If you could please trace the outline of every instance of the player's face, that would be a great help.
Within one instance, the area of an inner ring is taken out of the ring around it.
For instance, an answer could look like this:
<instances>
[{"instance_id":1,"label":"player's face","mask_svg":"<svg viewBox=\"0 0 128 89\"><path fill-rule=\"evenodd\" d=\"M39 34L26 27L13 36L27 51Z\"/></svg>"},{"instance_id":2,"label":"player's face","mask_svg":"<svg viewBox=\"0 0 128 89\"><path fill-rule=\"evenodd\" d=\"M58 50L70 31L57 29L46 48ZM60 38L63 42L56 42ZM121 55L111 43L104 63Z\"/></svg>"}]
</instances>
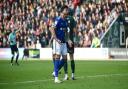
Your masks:
<instances>
[{"instance_id":1,"label":"player's face","mask_svg":"<svg viewBox=\"0 0 128 89\"><path fill-rule=\"evenodd\" d=\"M15 30L13 29L11 29L12 33L15 34Z\"/></svg>"},{"instance_id":2,"label":"player's face","mask_svg":"<svg viewBox=\"0 0 128 89\"><path fill-rule=\"evenodd\" d=\"M14 29L12 27L11 31L14 32Z\"/></svg>"},{"instance_id":3,"label":"player's face","mask_svg":"<svg viewBox=\"0 0 128 89\"><path fill-rule=\"evenodd\" d=\"M63 11L63 18L66 18L68 15L68 9L66 7Z\"/></svg>"}]
</instances>

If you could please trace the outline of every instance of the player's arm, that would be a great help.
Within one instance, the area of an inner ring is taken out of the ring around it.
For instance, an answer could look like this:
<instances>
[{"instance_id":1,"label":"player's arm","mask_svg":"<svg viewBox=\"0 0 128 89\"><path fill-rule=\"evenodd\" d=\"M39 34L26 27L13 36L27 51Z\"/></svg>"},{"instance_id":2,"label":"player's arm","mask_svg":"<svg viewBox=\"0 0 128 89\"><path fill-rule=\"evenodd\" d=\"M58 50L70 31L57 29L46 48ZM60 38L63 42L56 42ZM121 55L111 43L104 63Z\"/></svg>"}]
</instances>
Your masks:
<instances>
[{"instance_id":1,"label":"player's arm","mask_svg":"<svg viewBox=\"0 0 128 89\"><path fill-rule=\"evenodd\" d=\"M54 25L54 22L50 28L50 31L52 35L51 39L50 40L49 44L51 44L52 40L54 39L59 43L60 43L62 42L58 39L57 38L55 32L57 23L56 21Z\"/></svg>"},{"instance_id":2,"label":"player's arm","mask_svg":"<svg viewBox=\"0 0 128 89\"><path fill-rule=\"evenodd\" d=\"M11 40L10 33L8 39L10 43Z\"/></svg>"},{"instance_id":3,"label":"player's arm","mask_svg":"<svg viewBox=\"0 0 128 89\"><path fill-rule=\"evenodd\" d=\"M73 34L77 31L75 31L76 29L75 30L76 24L76 22L72 16L72 23L67 23L69 24L73 24L73 28L71 29L73 29L73 33L70 32L70 28L68 26L68 42L69 46L72 46L73 43L71 39L70 38L70 33Z\"/></svg>"},{"instance_id":4,"label":"player's arm","mask_svg":"<svg viewBox=\"0 0 128 89\"><path fill-rule=\"evenodd\" d=\"M18 29L14 32L16 33L20 31L22 29L23 25L22 26L18 25L15 25L15 29Z\"/></svg>"},{"instance_id":5,"label":"player's arm","mask_svg":"<svg viewBox=\"0 0 128 89\"><path fill-rule=\"evenodd\" d=\"M72 42L70 38L70 29L71 28L67 27L67 41L70 47L71 45L72 47Z\"/></svg>"},{"instance_id":6,"label":"player's arm","mask_svg":"<svg viewBox=\"0 0 128 89\"><path fill-rule=\"evenodd\" d=\"M49 47L50 47L52 43L54 38L53 31L52 32L53 28L54 27L50 27L51 37L51 39L49 41Z\"/></svg>"},{"instance_id":7,"label":"player's arm","mask_svg":"<svg viewBox=\"0 0 128 89\"><path fill-rule=\"evenodd\" d=\"M77 23L73 17L73 25L74 29L73 27L73 33L76 34L76 29Z\"/></svg>"},{"instance_id":8,"label":"player's arm","mask_svg":"<svg viewBox=\"0 0 128 89\"><path fill-rule=\"evenodd\" d=\"M53 40L53 38L56 38L55 31L55 27L53 23L51 27L50 26L50 30L52 37L51 35L51 40Z\"/></svg>"}]
</instances>

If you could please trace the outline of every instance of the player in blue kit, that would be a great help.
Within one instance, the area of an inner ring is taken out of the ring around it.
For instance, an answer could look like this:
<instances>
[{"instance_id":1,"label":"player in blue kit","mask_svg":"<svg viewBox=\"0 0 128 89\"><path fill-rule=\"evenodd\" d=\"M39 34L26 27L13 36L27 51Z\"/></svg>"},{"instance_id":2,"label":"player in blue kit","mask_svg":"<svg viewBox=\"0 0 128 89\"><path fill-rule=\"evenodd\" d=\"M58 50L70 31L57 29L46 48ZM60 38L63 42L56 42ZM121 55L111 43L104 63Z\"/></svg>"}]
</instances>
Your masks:
<instances>
[{"instance_id":1,"label":"player in blue kit","mask_svg":"<svg viewBox=\"0 0 128 89\"><path fill-rule=\"evenodd\" d=\"M68 7L68 14L67 12L66 20L68 24L68 29L70 29L69 34L69 38L71 41L71 45L68 44L68 42L66 42L67 44L67 50L69 54L70 58L71 64L72 75L71 76L72 80L75 80L74 74L75 72L75 67L74 54L74 39L75 29L76 23L72 15L73 15L73 11L72 13L71 11ZM65 60L64 69L65 75L64 80L68 80L69 79L68 76L68 64L66 58ZM55 60L55 54L53 54L53 63L55 63L54 58ZM55 76L55 72L53 72L52 75ZM52 39L51 37L50 43L51 43ZM60 71L59 73L61 73Z\"/></svg>"},{"instance_id":2,"label":"player in blue kit","mask_svg":"<svg viewBox=\"0 0 128 89\"><path fill-rule=\"evenodd\" d=\"M61 83L61 82L58 78L58 73L59 69L60 69L62 68L64 64L67 59L67 46L66 42L69 42L70 45L69 35L68 37L69 33L68 24L66 20L66 17L68 12L68 8L69 7L65 6L63 7L62 7L61 11L60 15L61 14L60 16L56 18L55 23L52 30L51 31L53 39L53 53L55 56L54 70L55 74L55 78L54 82L57 83ZM62 56L62 58L60 61L60 57Z\"/></svg>"}]
</instances>

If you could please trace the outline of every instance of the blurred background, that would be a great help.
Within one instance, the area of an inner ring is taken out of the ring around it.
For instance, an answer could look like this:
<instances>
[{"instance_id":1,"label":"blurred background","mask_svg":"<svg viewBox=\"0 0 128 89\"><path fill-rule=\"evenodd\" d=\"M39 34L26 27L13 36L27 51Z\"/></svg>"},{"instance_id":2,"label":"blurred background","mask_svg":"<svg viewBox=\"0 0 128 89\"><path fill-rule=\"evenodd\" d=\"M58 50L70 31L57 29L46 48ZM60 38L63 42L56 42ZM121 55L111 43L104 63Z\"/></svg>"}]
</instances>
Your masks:
<instances>
[{"instance_id":1,"label":"blurred background","mask_svg":"<svg viewBox=\"0 0 128 89\"><path fill-rule=\"evenodd\" d=\"M51 38L50 27L54 21L55 18L60 15L60 8L65 5L66 5L70 8L70 12L69 14L74 18L76 22L76 26L74 34L74 40L76 52L75 53L75 58L79 57L79 59L84 58L82 59L93 57L94 60L97 55L101 55L97 58L112 58L115 56L118 58L127 58L128 56L128 52L126 43L126 39L128 39L128 0L0 0L0 53L1 57L6 57L10 58L11 54L9 47L9 43L8 38L12 28L17 26L20 30L17 34L16 38L17 42L17 46L21 49L20 54L22 56L24 47L25 48L30 49L42 49L37 53L42 53L43 55L40 54L41 58L47 55L46 59L50 56L51 58L51 49L45 49L44 51L44 48L50 48L49 46L49 42ZM94 37L94 33L97 33L97 36L100 41L100 47L98 47L103 49L91 49L92 41ZM33 51L29 53L32 55ZM95 54L91 54L89 53L97 53ZM78 48L83 48L81 49Z\"/></svg>"},{"instance_id":2,"label":"blurred background","mask_svg":"<svg viewBox=\"0 0 128 89\"><path fill-rule=\"evenodd\" d=\"M68 5L70 9L70 13L74 18L77 23L76 28L76 33L75 31L74 37L75 47L82 47L87 48L91 46L91 44L93 37L93 32L97 30L98 36L99 40L100 39L102 48L103 47L111 47L109 48L117 47L115 48L125 47L125 42L126 38L128 35L128 5L127 0L76 0L1 0L0 3L0 46L1 48L5 48L9 47L8 36L11 30L11 25L17 24L17 25L21 27L21 31L17 33L17 43L18 47L22 47L29 46L27 47L32 48L36 47L36 44L40 44L42 48L47 47L49 43L50 37L51 39L51 34L49 30L49 28L52 22L51 23L51 18L53 18L57 17L60 13L60 9L64 4Z\"/></svg>"}]
</instances>

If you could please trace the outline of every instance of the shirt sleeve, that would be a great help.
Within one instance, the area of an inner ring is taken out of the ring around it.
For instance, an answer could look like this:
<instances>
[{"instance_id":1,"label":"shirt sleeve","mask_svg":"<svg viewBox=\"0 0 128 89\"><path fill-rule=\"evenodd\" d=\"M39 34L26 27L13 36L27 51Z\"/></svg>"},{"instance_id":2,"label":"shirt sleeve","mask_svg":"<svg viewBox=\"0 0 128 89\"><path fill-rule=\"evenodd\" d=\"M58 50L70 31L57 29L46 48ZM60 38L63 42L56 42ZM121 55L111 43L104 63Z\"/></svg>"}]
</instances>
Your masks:
<instances>
[{"instance_id":1,"label":"shirt sleeve","mask_svg":"<svg viewBox=\"0 0 128 89\"><path fill-rule=\"evenodd\" d=\"M11 41L11 34L9 34L9 38L8 36L9 41Z\"/></svg>"},{"instance_id":2,"label":"shirt sleeve","mask_svg":"<svg viewBox=\"0 0 128 89\"><path fill-rule=\"evenodd\" d=\"M60 21L60 17L59 17L55 19L54 27L56 28L59 27Z\"/></svg>"}]
</instances>

